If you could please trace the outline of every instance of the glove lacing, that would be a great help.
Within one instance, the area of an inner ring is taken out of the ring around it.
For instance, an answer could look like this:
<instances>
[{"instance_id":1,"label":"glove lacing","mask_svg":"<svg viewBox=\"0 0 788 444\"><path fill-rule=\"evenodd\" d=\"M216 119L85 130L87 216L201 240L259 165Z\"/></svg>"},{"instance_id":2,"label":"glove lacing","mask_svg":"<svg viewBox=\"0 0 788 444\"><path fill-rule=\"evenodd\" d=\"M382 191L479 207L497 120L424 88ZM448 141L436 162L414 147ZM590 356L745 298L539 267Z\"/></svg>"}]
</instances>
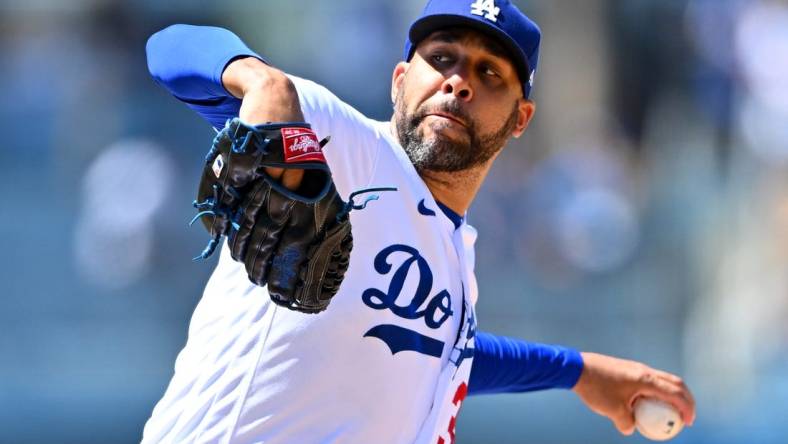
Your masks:
<instances>
[{"instance_id":1,"label":"glove lacing","mask_svg":"<svg viewBox=\"0 0 788 444\"><path fill-rule=\"evenodd\" d=\"M213 184L213 196L202 202L194 200L192 205L200 212L192 218L188 225L191 226L202 217L208 215L216 217L220 216L225 217L229 220L233 229L239 230L240 226L236 220L237 215L232 214L232 210L227 206L221 205L221 201L219 197L219 185ZM397 191L397 187L375 187L358 190L350 194L347 203L345 203L343 209L337 214L336 219L339 222L345 219L352 210L361 210L365 208L369 202L374 201L379 199L379 195L375 194L368 196L361 204L357 204L352 200L358 195L372 192ZM213 254L221 239L224 233L216 232L200 254L192 259L194 261L207 259ZM236 191L231 187L227 188L231 194Z\"/></svg>"}]
</instances>

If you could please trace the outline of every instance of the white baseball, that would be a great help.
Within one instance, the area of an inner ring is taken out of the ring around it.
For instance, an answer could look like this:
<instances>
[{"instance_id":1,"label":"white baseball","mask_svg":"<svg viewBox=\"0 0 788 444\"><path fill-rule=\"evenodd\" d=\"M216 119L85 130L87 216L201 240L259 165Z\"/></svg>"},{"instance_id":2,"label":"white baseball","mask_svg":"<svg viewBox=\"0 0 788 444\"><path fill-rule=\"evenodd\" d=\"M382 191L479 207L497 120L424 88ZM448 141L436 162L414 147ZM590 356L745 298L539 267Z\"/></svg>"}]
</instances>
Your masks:
<instances>
[{"instance_id":1,"label":"white baseball","mask_svg":"<svg viewBox=\"0 0 788 444\"><path fill-rule=\"evenodd\" d=\"M668 440L676 436L682 429L684 424L678 411L671 405L663 401L652 398L639 398L634 405L634 415L637 429L642 436L655 441L663 441Z\"/></svg>"}]
</instances>

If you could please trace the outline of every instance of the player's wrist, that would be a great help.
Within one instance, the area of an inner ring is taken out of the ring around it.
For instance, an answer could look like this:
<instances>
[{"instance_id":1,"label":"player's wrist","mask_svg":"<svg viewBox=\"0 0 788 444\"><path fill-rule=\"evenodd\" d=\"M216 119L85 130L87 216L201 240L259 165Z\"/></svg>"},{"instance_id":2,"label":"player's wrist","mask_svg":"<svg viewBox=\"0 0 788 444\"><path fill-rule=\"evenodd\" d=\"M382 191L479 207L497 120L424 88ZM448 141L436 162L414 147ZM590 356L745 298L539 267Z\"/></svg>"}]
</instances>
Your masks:
<instances>
[{"instance_id":1,"label":"player's wrist","mask_svg":"<svg viewBox=\"0 0 788 444\"><path fill-rule=\"evenodd\" d=\"M588 371L585 364L585 359L584 352L580 352L581 358L583 362L583 366L577 379L574 384L570 389L579 395L583 387L582 384L586 378L584 377Z\"/></svg>"},{"instance_id":2,"label":"player's wrist","mask_svg":"<svg viewBox=\"0 0 788 444\"><path fill-rule=\"evenodd\" d=\"M599 382L597 378L599 370L599 362L603 355L590 352L579 352L582 364L577 380L571 389L582 398L598 388L594 386Z\"/></svg>"}]
</instances>

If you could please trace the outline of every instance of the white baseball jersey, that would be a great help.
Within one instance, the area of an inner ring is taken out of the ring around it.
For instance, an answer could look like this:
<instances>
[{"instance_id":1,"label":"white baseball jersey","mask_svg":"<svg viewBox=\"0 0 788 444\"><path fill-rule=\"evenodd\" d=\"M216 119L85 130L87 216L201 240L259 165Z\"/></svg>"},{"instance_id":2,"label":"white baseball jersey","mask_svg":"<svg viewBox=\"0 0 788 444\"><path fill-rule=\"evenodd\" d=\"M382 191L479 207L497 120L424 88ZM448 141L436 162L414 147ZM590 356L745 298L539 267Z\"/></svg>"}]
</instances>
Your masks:
<instances>
[{"instance_id":1,"label":"white baseball jersey","mask_svg":"<svg viewBox=\"0 0 788 444\"><path fill-rule=\"evenodd\" d=\"M304 114L319 137L332 136L324 151L339 193L346 199L351 192L370 187L395 186L399 191L379 193L379 200L351 213L354 246L343 285L325 312L312 315L291 311L271 303L266 288L250 284L243 265L232 260L226 247L192 317L187 342L176 361L174 376L144 429L143 442L279 443L396 443L447 444L453 441L455 418L467 391L473 351L477 287L473 271L475 230L464 222L458 229L439 207L390 131L390 123L370 120L317 84L291 76L297 88Z\"/></svg>"}]
</instances>

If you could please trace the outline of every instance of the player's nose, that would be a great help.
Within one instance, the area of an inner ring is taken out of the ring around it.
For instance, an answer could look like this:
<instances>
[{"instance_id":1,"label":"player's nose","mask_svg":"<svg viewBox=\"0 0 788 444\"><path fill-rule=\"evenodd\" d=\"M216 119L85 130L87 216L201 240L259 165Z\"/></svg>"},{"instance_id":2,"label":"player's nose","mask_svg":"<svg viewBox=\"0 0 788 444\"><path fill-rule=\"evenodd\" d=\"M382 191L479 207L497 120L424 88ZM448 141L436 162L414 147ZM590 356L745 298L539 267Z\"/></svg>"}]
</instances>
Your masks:
<instances>
[{"instance_id":1,"label":"player's nose","mask_svg":"<svg viewBox=\"0 0 788 444\"><path fill-rule=\"evenodd\" d=\"M451 73L448 77L446 77L441 85L441 89L444 94L450 94L463 101L470 101L473 96L473 90L466 75L459 71Z\"/></svg>"}]
</instances>

